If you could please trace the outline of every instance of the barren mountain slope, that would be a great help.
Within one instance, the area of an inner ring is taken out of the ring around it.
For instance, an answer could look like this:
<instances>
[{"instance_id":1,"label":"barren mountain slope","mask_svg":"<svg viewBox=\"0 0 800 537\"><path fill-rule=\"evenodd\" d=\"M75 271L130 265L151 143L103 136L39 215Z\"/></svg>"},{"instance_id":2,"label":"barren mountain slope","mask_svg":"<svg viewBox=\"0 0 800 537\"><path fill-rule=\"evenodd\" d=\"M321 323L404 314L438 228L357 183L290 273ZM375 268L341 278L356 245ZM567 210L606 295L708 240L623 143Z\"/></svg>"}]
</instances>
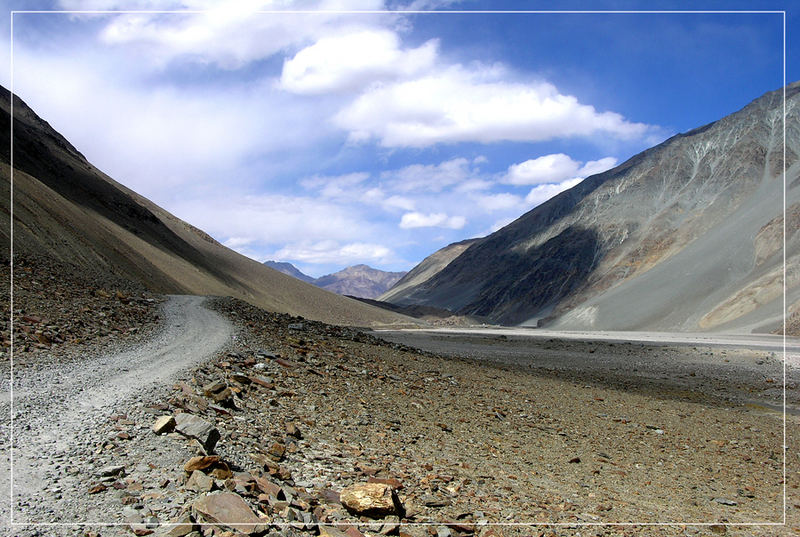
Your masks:
<instances>
[{"instance_id":1,"label":"barren mountain slope","mask_svg":"<svg viewBox=\"0 0 800 537\"><path fill-rule=\"evenodd\" d=\"M474 245L399 302L439 306L467 314L484 315L506 324L545 322L562 329L651 329L668 330L719 329L772 330L781 322L782 247L783 90L766 94L739 111L711 124L674 137L604 173L592 176ZM800 120L800 83L786 87L786 135L787 205L790 217L787 223L787 283L789 304L800 300L800 234L796 234L800 196Z\"/></svg>"},{"instance_id":2,"label":"barren mountain slope","mask_svg":"<svg viewBox=\"0 0 800 537\"><path fill-rule=\"evenodd\" d=\"M380 296L377 300L399 304L406 304L405 298L411 295L416 288L437 274L470 246L480 239L470 239L450 244L428 256L398 281L387 291Z\"/></svg>"},{"instance_id":3,"label":"barren mountain slope","mask_svg":"<svg viewBox=\"0 0 800 537\"><path fill-rule=\"evenodd\" d=\"M233 296L265 308L333 323L361 325L411 323L411 319L330 293L282 274L226 248L201 231L182 221L143 197L117 183L95 168L68 142L20 100L15 98L14 149L14 253L30 256L47 256L69 263L78 271L114 274L138 282L157 292ZM0 97L0 205L6 214L10 213L9 92L3 88ZM0 221L0 242L7 253L11 234L9 217Z\"/></svg>"},{"instance_id":4,"label":"barren mountain slope","mask_svg":"<svg viewBox=\"0 0 800 537\"><path fill-rule=\"evenodd\" d=\"M335 273L320 277L314 280L315 285L340 294L364 298L374 298L382 294L404 276L406 272L390 272L378 270L363 264L359 264L344 269Z\"/></svg>"},{"instance_id":5,"label":"barren mountain slope","mask_svg":"<svg viewBox=\"0 0 800 537\"><path fill-rule=\"evenodd\" d=\"M290 263L286 262L269 261L264 261L264 265L265 265L284 274L289 275L303 281L310 283L314 282L315 278L309 276L298 269Z\"/></svg>"}]
</instances>

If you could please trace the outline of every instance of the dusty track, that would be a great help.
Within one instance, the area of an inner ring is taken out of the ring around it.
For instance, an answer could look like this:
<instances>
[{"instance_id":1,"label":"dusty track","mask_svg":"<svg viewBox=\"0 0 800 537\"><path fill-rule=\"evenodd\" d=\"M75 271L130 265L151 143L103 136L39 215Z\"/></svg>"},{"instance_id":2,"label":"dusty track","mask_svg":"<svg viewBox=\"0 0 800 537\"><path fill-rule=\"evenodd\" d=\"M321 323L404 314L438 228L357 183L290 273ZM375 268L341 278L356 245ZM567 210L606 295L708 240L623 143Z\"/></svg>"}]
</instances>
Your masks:
<instances>
[{"instance_id":1,"label":"dusty track","mask_svg":"<svg viewBox=\"0 0 800 537\"><path fill-rule=\"evenodd\" d=\"M77 479L58 471L90 443L93 429L116 411L123 412L131 402L142 398L176 378L180 372L209 358L232 339L233 328L227 320L202 306L206 298L195 296L172 296L164 306L164 327L150 342L122 353L110 356L98 356L64 364L14 369L13 412L13 486L8 470L11 465L11 451L5 449L0 477L0 490L6 492L1 496L0 513L5 524L9 519L9 500L14 500L13 522L56 522L101 521L102 511L84 509L73 504L86 495L69 494ZM5 369L0 397L0 413L10 416L9 370ZM9 447L11 434L9 426L0 429L0 443ZM81 513L80 519L74 519L73 513ZM53 479L55 475L63 477L60 482Z\"/></svg>"}]
</instances>

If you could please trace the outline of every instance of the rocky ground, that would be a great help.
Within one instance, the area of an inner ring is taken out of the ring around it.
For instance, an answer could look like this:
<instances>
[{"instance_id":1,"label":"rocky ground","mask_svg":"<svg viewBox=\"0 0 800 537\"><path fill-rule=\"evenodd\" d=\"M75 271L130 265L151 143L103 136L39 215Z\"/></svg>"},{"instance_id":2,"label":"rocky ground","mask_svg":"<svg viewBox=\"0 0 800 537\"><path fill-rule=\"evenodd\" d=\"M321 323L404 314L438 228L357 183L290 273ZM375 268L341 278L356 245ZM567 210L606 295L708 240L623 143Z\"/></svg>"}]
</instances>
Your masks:
<instances>
[{"instance_id":1,"label":"rocky ground","mask_svg":"<svg viewBox=\"0 0 800 537\"><path fill-rule=\"evenodd\" d=\"M91 348L93 353L105 349L120 348L146 338L159 320L158 304L163 299L126 280L110 277L101 273L76 273L74 268L50 259L21 257L15 259L14 290L14 312L15 360L19 366L28 361L40 362L55 352L79 353L81 348ZM0 287L5 291L0 301L5 311L9 311L10 267L7 261L0 266ZM5 314L0 320L0 360L7 359L7 352L11 344L9 320Z\"/></svg>"},{"instance_id":2,"label":"rocky ground","mask_svg":"<svg viewBox=\"0 0 800 537\"><path fill-rule=\"evenodd\" d=\"M212 307L233 321L238 335L219 356L187 373L174 386L151 390L90 428L87 439L54 464L40 501L54 507L18 513L29 521L79 523L90 512L117 526L15 526L9 535L316 535L484 536L499 535L800 535L797 517L798 453L788 450L788 526L725 526L782 520L782 424L778 413L732 403L714 393L663 394L579 378L559 378L558 372L526 371L508 364L487 365L465 359L447 358L382 341L362 332L264 312L238 301L216 298ZM704 526L592 525L596 523L700 522ZM93 294L92 304L125 309L127 303ZM798 419L790 415L787 446L797 446ZM145 304L144 326L153 331L158 310ZM61 475L69 475L74 488L67 491L56 483ZM47 356L57 356L75 346L49 347ZM68 519L61 505L71 506Z\"/></svg>"}]
</instances>

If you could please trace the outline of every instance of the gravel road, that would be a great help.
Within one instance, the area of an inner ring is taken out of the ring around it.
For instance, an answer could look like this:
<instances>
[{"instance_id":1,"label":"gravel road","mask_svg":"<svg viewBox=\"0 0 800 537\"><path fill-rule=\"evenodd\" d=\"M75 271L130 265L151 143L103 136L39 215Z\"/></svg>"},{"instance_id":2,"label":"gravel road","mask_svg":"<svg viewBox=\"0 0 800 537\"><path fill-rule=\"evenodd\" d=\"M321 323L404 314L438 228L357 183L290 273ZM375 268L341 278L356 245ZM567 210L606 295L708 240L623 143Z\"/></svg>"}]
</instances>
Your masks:
<instances>
[{"instance_id":1,"label":"gravel road","mask_svg":"<svg viewBox=\"0 0 800 537\"><path fill-rule=\"evenodd\" d=\"M148 343L113 355L85 356L63 363L13 368L13 467L10 449L4 449L0 489L7 492L0 497L0 515L5 522L9 520L9 501L14 500L13 521L41 523L91 521L101 522L104 512L101 505L89 510L76 504L86 493L72 494L79 481L77 474L93 470L88 453L94 442L92 432L112 414L125 411L133 402L151 396L179 377L181 372L211 357L231 340L234 330L229 321L203 306L205 298L196 296L171 296L163 307L164 325ZM11 416L10 372L5 364L0 395L0 413ZM0 432L0 444L10 446L11 427L4 425Z\"/></svg>"}]
</instances>

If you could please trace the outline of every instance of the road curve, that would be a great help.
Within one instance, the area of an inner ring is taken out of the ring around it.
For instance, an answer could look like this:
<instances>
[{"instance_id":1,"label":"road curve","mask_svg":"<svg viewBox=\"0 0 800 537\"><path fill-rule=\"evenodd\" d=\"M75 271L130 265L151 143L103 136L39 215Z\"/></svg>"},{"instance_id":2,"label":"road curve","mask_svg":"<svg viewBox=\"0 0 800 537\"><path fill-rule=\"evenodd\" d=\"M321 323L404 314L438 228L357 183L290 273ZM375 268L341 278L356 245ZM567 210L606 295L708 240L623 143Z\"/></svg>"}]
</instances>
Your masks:
<instances>
[{"instance_id":1,"label":"road curve","mask_svg":"<svg viewBox=\"0 0 800 537\"><path fill-rule=\"evenodd\" d=\"M82 361L31 368L19 368L14 371L13 412L13 493L0 496L0 517L8 521L8 498L13 495L16 506L13 519L20 522L34 519L40 522L43 511L40 504L47 503L47 487L53 485L44 479L45 470L66 453L95 425L104 421L116 410L124 412L125 405L170 382L181 372L210 358L232 339L234 329L230 322L219 314L204 308L205 296L170 296L163 308L163 327L150 341L120 354L92 357ZM0 490L11 491L10 466L10 453L5 449L3 469L0 473ZM8 417L10 393L0 391L0 411ZM10 428L4 427L0 432L0 443L9 446ZM39 514L29 517L25 515L33 510Z\"/></svg>"}]
</instances>

